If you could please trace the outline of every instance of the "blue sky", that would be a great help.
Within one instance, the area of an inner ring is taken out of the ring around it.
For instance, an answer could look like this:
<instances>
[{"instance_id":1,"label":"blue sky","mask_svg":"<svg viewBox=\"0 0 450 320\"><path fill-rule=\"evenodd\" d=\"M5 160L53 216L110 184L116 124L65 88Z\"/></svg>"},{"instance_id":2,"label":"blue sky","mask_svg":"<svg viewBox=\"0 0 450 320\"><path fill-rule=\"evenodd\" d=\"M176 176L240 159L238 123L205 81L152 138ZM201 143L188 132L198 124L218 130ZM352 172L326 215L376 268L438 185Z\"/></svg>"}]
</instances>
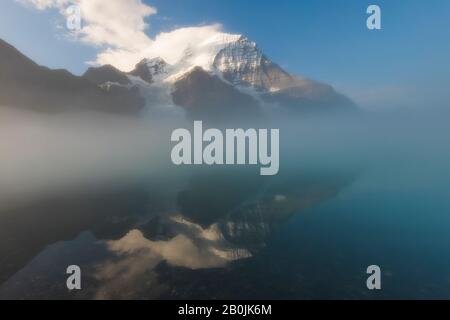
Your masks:
<instances>
[{"instance_id":1,"label":"blue sky","mask_svg":"<svg viewBox=\"0 0 450 320\"><path fill-rule=\"evenodd\" d=\"M146 31L151 38L163 31L170 31L179 27L204 25L214 23L221 23L225 31L243 34L255 41L270 58L292 73L303 75L332 84L368 104L373 104L373 96L384 96L388 103L412 103L430 94L437 98L436 103L450 101L446 86L450 79L450 0L398 0L382 1L348 0L344 1L328 0L290 1L240 0L151 0L144 2L157 9L158 13L147 18L148 27ZM54 68L65 68L79 75L87 68L86 61L95 60L97 48L78 42L68 40L57 26L61 21L61 17L56 9L40 11L20 4L13 0L5 0L0 3L0 36L39 63ZM378 4L382 10L382 31L369 31L366 27L366 9L369 4Z\"/></svg>"}]
</instances>

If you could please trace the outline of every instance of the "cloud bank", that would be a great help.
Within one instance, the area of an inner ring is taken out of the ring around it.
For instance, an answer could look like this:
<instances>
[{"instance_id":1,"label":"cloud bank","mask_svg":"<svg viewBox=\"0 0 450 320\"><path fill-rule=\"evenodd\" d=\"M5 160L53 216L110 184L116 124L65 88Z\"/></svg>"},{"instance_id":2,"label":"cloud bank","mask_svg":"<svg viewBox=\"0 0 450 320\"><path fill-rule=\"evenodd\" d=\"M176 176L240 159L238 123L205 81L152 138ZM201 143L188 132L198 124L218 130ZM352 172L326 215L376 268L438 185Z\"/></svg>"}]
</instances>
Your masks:
<instances>
[{"instance_id":1,"label":"cloud bank","mask_svg":"<svg viewBox=\"0 0 450 320\"><path fill-rule=\"evenodd\" d=\"M35 8L39 10L57 9L62 16L66 17L69 5L77 5L81 8L82 28L74 34L75 39L84 43L98 48L98 53L94 61L89 62L98 65L110 64L124 71L129 71L134 68L135 64L144 58L161 57L169 63L176 63L187 49L200 43L206 39L213 37L221 32L222 26L217 24L195 27L180 28L169 32L163 32L157 35L154 39L150 38L146 32L149 27L145 20L157 13L157 9L144 3L140 0L15 0L21 3Z\"/></svg>"}]
</instances>

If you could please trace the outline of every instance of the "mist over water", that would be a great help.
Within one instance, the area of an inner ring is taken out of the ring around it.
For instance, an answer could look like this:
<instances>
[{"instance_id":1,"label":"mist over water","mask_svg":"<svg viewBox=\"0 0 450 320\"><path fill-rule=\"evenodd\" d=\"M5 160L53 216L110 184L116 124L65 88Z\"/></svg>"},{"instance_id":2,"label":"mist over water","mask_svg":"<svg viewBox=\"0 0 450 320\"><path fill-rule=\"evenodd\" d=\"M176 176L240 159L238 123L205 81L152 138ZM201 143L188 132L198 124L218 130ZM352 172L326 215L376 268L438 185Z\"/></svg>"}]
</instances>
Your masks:
<instances>
[{"instance_id":1,"label":"mist over water","mask_svg":"<svg viewBox=\"0 0 450 320\"><path fill-rule=\"evenodd\" d=\"M141 118L85 113L50 115L29 113L3 108L0 119L0 231L4 240L0 246L0 297L133 298L198 298L212 296L220 298L412 298L449 297L450 269L448 253L450 238L446 229L450 222L449 112L444 108L424 108L418 109L391 110L384 108L382 112L361 112L353 115L273 117L263 124L249 121L248 127L280 128L280 170L277 176L261 177L257 166L174 166L170 159L170 134L174 128L192 128L192 121L153 116ZM86 273L85 291L69 294L65 289L65 266L78 263ZM365 289L366 267L372 264L381 265L386 285L381 293L370 293Z\"/></svg>"}]
</instances>

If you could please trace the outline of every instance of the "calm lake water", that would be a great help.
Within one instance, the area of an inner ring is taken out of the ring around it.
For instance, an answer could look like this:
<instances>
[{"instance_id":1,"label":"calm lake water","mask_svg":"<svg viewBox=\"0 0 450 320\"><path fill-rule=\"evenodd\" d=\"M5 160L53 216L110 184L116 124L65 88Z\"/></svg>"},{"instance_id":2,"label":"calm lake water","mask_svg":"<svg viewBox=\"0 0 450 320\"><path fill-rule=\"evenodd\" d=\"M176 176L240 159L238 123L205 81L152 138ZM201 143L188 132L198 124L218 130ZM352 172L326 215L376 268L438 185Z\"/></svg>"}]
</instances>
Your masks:
<instances>
[{"instance_id":1,"label":"calm lake water","mask_svg":"<svg viewBox=\"0 0 450 320\"><path fill-rule=\"evenodd\" d=\"M19 206L4 206L0 214L0 299L58 298L81 299L275 298L314 299L450 298L450 165L445 122L432 122L433 126L413 121L401 129L393 123L327 126L318 133L314 125L281 130L288 139L282 152L280 172L277 177L259 177L259 168L236 168L162 169L159 174L125 186L87 188L26 201ZM366 287L366 267L376 264L382 268L382 291L369 291ZM80 265L82 272L82 290L69 292L66 287L68 265Z\"/></svg>"}]
</instances>

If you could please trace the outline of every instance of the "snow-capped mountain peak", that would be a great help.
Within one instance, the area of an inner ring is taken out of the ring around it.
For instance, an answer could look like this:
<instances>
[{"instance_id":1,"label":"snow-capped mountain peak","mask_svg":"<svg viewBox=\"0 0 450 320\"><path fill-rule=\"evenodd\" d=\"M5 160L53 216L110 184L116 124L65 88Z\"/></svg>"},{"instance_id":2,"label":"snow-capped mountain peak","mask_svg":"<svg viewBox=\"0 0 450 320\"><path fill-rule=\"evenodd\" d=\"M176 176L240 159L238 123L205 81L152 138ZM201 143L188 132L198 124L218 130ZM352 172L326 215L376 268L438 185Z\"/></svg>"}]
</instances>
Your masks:
<instances>
[{"instance_id":1,"label":"snow-capped mountain peak","mask_svg":"<svg viewBox=\"0 0 450 320\"><path fill-rule=\"evenodd\" d=\"M197 43L192 43L185 47L180 59L171 66L163 81L171 83L175 82L197 67L201 67L205 71L215 74L234 85L253 87L259 90L273 92L285 87L294 80L292 77L278 66L270 61L262 52L259 48L256 43L239 34L217 33ZM147 61L153 61L153 59Z\"/></svg>"},{"instance_id":2,"label":"snow-capped mountain peak","mask_svg":"<svg viewBox=\"0 0 450 320\"><path fill-rule=\"evenodd\" d=\"M257 43L251 41L244 37L240 37L237 41L228 44L221 49L215 56L213 64L214 68L222 73L226 79L235 84L241 84L246 81L251 86L257 84L258 68L260 68L263 60L263 54L256 44Z\"/></svg>"},{"instance_id":3,"label":"snow-capped mountain peak","mask_svg":"<svg viewBox=\"0 0 450 320\"><path fill-rule=\"evenodd\" d=\"M232 44L237 42L243 37L238 34L217 33L199 42L190 44L185 48L181 57L178 61L173 64L173 68L171 73L166 80L168 82L173 82L192 70L197 67L200 67L206 71L211 72L217 71L215 64L215 59L219 52Z\"/></svg>"},{"instance_id":4,"label":"snow-capped mountain peak","mask_svg":"<svg viewBox=\"0 0 450 320\"><path fill-rule=\"evenodd\" d=\"M184 64L184 67L200 67L207 71L213 71L215 58L219 52L231 44L236 43L243 36L236 34L218 33L214 35L197 44L191 45L185 50L185 54L180 61L181 64Z\"/></svg>"}]
</instances>

